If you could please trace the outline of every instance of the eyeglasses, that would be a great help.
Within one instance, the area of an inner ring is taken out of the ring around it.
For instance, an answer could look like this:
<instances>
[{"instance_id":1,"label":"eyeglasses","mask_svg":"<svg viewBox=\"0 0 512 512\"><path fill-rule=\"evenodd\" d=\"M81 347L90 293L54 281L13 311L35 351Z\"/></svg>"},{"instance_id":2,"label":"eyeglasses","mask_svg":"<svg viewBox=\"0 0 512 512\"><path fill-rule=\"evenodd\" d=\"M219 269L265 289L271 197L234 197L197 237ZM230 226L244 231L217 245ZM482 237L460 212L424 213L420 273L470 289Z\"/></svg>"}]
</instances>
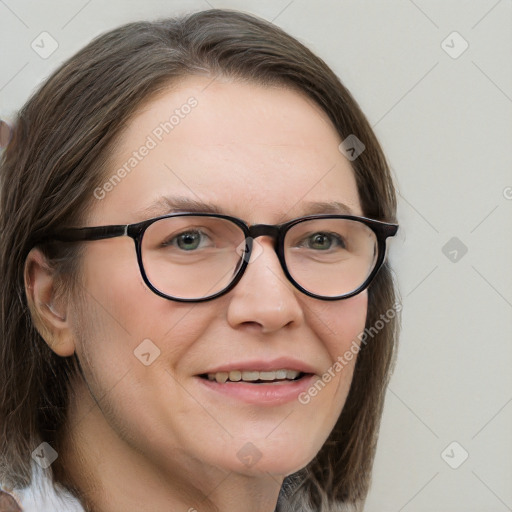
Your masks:
<instances>
[{"instance_id":1,"label":"eyeglasses","mask_svg":"<svg viewBox=\"0 0 512 512\"><path fill-rule=\"evenodd\" d=\"M91 241L129 235L134 240L138 263L143 280L154 293L166 299L184 302L200 302L213 299L230 291L241 279L251 259L262 248L254 239L263 236L274 237L274 248L285 275L296 288L308 296L324 300L337 300L354 296L367 288L384 262L386 250L386 239L396 234L398 225L361 217L342 215L315 215L298 218L279 225L260 224L249 226L241 220L227 215L203 213L173 213L133 224L61 229L44 239L68 242Z\"/></svg>"}]
</instances>

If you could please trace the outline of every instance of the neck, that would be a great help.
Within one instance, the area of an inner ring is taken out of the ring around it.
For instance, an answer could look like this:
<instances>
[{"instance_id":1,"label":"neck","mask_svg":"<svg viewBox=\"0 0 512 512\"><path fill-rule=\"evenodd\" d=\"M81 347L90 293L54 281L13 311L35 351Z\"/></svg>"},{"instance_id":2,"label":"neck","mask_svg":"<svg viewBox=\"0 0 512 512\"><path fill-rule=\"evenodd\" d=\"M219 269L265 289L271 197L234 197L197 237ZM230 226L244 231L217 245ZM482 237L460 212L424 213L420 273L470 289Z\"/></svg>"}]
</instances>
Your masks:
<instances>
[{"instance_id":1,"label":"neck","mask_svg":"<svg viewBox=\"0 0 512 512\"><path fill-rule=\"evenodd\" d=\"M157 462L132 445L129 441L120 437L106 420L100 408L91 396L85 385L78 386L70 400L67 423L64 429L60 451L60 473L65 476L62 481L79 495L86 510L90 512L124 512L149 510L156 512L173 510L187 512L239 512L242 503L245 512L274 512L283 477L276 477L269 474L249 475L238 474L221 468L206 466L198 460L194 460L178 447L173 451L172 464L167 460Z\"/></svg>"}]
</instances>

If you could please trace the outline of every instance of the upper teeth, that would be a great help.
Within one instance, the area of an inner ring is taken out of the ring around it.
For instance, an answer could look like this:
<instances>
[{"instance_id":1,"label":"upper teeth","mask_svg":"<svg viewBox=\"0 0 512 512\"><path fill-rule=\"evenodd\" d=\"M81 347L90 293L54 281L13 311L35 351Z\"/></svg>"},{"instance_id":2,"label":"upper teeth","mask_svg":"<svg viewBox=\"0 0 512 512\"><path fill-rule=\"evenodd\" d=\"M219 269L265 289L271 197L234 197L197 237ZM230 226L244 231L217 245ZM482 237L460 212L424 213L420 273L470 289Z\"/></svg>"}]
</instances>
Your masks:
<instances>
[{"instance_id":1,"label":"upper teeth","mask_svg":"<svg viewBox=\"0 0 512 512\"><path fill-rule=\"evenodd\" d=\"M274 371L241 371L219 372L207 374L208 380L215 380L220 383L225 383L228 379L231 381L246 381L250 382L259 380L270 381L278 379L296 379L301 372L293 370L281 369Z\"/></svg>"}]
</instances>

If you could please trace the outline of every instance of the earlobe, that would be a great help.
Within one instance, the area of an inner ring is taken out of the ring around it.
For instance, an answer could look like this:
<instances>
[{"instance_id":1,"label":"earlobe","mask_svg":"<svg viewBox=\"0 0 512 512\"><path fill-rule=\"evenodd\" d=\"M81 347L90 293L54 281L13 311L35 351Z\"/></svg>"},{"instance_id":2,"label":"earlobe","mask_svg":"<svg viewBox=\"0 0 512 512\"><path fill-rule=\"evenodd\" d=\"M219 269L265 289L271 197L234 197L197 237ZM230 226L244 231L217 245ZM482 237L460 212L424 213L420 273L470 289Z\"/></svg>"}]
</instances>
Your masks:
<instances>
[{"instance_id":1,"label":"earlobe","mask_svg":"<svg viewBox=\"0 0 512 512\"><path fill-rule=\"evenodd\" d=\"M28 304L35 327L51 349L60 356L64 357L71 356L75 350L74 340L66 309L67 302L58 298L54 272L43 253L38 248L33 248L26 258L24 272L25 291Z\"/></svg>"}]
</instances>

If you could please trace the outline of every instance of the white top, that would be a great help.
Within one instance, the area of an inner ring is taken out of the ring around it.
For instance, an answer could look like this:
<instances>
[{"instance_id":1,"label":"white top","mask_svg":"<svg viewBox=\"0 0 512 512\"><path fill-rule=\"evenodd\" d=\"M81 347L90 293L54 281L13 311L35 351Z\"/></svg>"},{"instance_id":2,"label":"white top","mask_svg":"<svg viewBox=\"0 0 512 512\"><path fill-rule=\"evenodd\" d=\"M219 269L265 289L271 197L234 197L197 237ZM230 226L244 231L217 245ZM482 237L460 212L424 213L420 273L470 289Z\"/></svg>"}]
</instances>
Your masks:
<instances>
[{"instance_id":1,"label":"white top","mask_svg":"<svg viewBox=\"0 0 512 512\"><path fill-rule=\"evenodd\" d=\"M0 484L0 489L14 497L18 503L23 512L85 512L79 501L66 490L57 484L58 493L56 492L45 470L44 470L34 463L32 475L32 483L28 488L7 490Z\"/></svg>"}]
</instances>

